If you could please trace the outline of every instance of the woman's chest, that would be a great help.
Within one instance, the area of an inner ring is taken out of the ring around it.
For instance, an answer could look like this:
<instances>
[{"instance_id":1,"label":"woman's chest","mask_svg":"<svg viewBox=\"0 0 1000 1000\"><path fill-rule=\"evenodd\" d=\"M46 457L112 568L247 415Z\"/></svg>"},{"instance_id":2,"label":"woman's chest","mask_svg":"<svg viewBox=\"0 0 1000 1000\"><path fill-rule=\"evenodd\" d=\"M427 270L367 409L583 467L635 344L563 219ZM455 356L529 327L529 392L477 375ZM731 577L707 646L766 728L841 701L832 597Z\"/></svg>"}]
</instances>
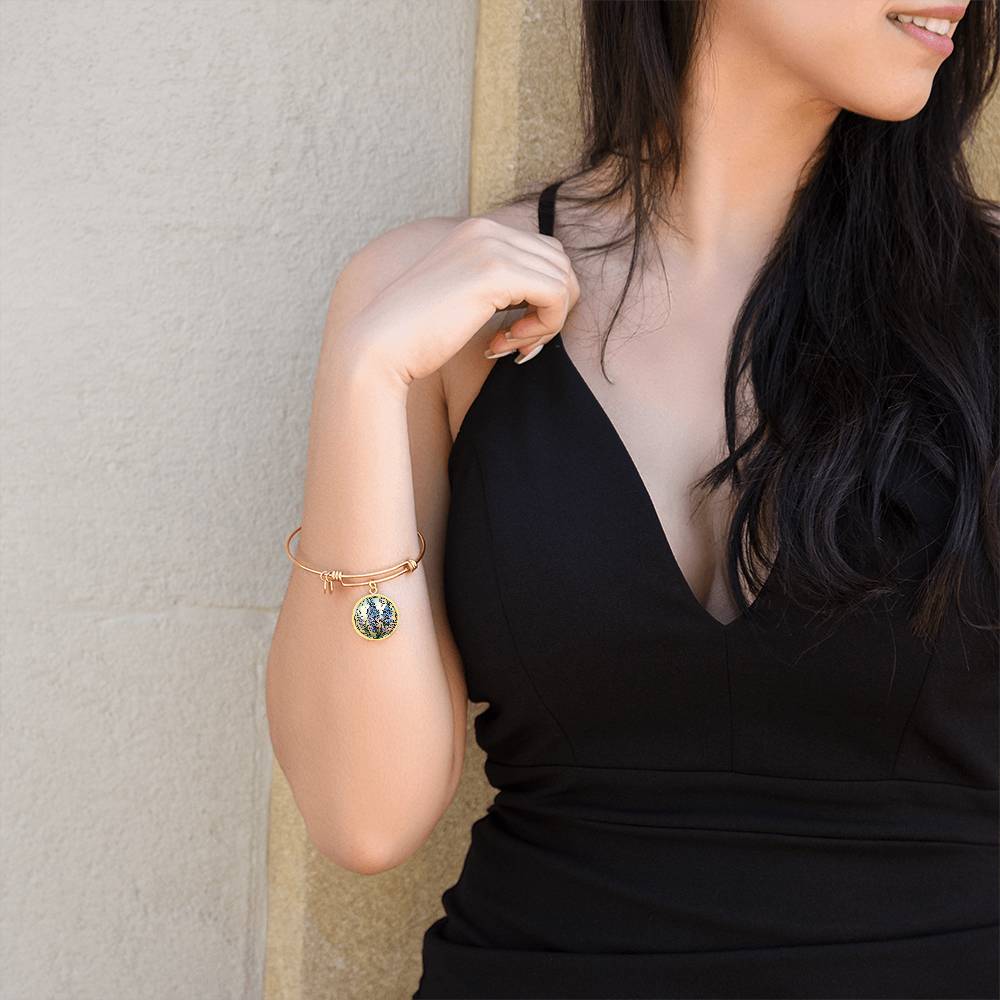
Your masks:
<instances>
[{"instance_id":1,"label":"woman's chest","mask_svg":"<svg viewBox=\"0 0 1000 1000\"><path fill-rule=\"evenodd\" d=\"M892 776L900 761L915 774L946 780L982 777L995 724L996 665L983 645L972 642L971 670L962 665L959 648L970 637L952 633L934 650L911 634L903 606L888 602L828 626L784 593L780 562L748 616L723 624L701 606L677 565L645 487L609 421L601 419L569 368L551 363L508 367L495 372L468 416L450 463L452 496L445 555L446 596L450 621L464 661L471 700L491 702L476 724L480 742L496 759L529 763L555 760L609 766L728 770L834 779L877 779ZM946 747L962 732L972 733L973 748L953 754ZM943 749L927 752L927 740L941 739Z\"/></svg>"}]
</instances>

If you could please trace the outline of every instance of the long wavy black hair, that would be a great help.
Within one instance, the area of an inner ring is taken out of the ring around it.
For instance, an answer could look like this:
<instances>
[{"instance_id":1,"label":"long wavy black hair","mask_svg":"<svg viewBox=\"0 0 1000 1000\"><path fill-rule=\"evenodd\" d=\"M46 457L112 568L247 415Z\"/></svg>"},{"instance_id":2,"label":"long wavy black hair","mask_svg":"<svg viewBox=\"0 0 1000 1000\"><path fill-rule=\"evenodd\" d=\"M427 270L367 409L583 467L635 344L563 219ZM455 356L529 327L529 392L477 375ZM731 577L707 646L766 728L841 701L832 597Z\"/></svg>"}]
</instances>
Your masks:
<instances>
[{"instance_id":1,"label":"long wavy black hair","mask_svg":"<svg viewBox=\"0 0 1000 1000\"><path fill-rule=\"evenodd\" d=\"M975 628L995 628L998 623L966 606L989 607L1000 577L1000 460L998 454L1000 351L1000 206L974 191L963 148L997 79L1000 18L995 0L973 1L954 35L955 51L938 69L929 100L919 113L904 121L884 121L841 110L803 175L781 232L757 275L734 324L725 378L726 457L694 485L708 492L729 482L737 499L727 539L727 571L741 614L751 610L738 579L759 591L771 568L767 554L777 539L785 585L802 602L829 613L897 592L901 548L916 526L906 506L896 502L889 485L907 447L916 441L953 496L947 529L909 611L914 633L931 639L951 605ZM565 181L603 165L610 179L602 189L582 194L561 186L559 200L594 206L618 200L628 208L622 230L609 242L573 248L595 254L632 243L629 270L601 348L619 316L650 229L678 177L684 149L681 119L682 85L707 18L700 0L583 0L581 44L584 145L579 167ZM755 406L748 434L737 436L741 386L751 385Z\"/></svg>"}]
</instances>

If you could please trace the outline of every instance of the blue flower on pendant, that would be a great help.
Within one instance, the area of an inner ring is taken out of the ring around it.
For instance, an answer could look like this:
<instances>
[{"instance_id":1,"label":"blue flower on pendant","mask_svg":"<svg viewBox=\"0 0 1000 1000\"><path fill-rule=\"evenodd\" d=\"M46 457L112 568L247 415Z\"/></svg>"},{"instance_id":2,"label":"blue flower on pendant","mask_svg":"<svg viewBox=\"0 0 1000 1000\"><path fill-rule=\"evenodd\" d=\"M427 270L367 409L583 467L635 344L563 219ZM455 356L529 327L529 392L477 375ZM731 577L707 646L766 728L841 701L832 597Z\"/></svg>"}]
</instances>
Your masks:
<instances>
[{"instance_id":1,"label":"blue flower on pendant","mask_svg":"<svg viewBox=\"0 0 1000 1000\"><path fill-rule=\"evenodd\" d=\"M399 618L397 606L383 593L370 593L361 598L353 607L353 622L355 630L364 638L372 640L384 639L394 631L398 623Z\"/></svg>"}]
</instances>

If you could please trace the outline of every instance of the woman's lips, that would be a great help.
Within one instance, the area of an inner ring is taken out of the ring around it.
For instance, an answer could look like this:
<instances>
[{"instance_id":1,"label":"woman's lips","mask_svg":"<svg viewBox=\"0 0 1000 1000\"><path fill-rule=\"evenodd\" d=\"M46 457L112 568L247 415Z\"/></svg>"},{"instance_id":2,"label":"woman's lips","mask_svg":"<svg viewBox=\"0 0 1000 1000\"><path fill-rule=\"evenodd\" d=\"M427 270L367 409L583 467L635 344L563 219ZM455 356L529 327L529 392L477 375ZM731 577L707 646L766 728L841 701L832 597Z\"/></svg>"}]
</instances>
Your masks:
<instances>
[{"instance_id":1,"label":"woman's lips","mask_svg":"<svg viewBox=\"0 0 1000 1000\"><path fill-rule=\"evenodd\" d=\"M940 35L927 30L912 23L906 23L890 18L891 23L924 44L931 49L944 56L950 55L954 48L954 44L951 38L946 35Z\"/></svg>"}]
</instances>

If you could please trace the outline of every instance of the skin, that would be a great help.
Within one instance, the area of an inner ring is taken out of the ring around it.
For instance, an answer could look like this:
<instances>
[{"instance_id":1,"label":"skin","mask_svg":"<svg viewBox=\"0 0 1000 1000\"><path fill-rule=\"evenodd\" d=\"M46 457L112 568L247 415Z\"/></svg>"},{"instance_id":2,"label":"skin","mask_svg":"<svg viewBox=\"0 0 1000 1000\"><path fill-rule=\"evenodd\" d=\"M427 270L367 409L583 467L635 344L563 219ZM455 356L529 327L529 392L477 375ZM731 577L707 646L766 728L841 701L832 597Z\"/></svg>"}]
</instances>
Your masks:
<instances>
[{"instance_id":1,"label":"skin","mask_svg":"<svg viewBox=\"0 0 1000 1000\"><path fill-rule=\"evenodd\" d=\"M680 569L697 600L722 623L736 616L721 558L731 499L717 494L701 505L687 487L723 456L723 375L728 339L739 307L787 211L800 173L841 108L887 120L904 120L923 108L943 57L902 32L885 14L920 9L868 0L717 0L711 4L709 39L693 63L685 105L686 161L664 225L655 233L656 250L636 278L607 350L608 385L600 370L599 346L626 275L628 248L597 258L573 257L573 211L564 201L557 206L556 238L538 235L534 200L472 219L427 218L384 233L354 255L338 277L331 299L316 378L298 558L355 573L392 565L417 552L416 527L424 534L428 550L418 569L383 586L400 607L406 630L384 642L363 642L353 632L348 611L361 590L325 597L313 576L292 569L267 663L267 710L272 745L317 849L337 864L360 873L377 873L402 863L424 843L457 791L465 753L468 697L463 670L444 604L443 557L449 497L447 462L454 437L494 362L483 354L517 349L523 357L560 331L569 356L614 425L646 485ZM616 228L624 208L614 206L588 227L581 242L604 242ZM562 188L588 190L600 181L601 166ZM357 442L368 439L378 418L378 462ZM571 514L573 498L552 497ZM530 508L509 515L530 520Z\"/></svg>"}]
</instances>

